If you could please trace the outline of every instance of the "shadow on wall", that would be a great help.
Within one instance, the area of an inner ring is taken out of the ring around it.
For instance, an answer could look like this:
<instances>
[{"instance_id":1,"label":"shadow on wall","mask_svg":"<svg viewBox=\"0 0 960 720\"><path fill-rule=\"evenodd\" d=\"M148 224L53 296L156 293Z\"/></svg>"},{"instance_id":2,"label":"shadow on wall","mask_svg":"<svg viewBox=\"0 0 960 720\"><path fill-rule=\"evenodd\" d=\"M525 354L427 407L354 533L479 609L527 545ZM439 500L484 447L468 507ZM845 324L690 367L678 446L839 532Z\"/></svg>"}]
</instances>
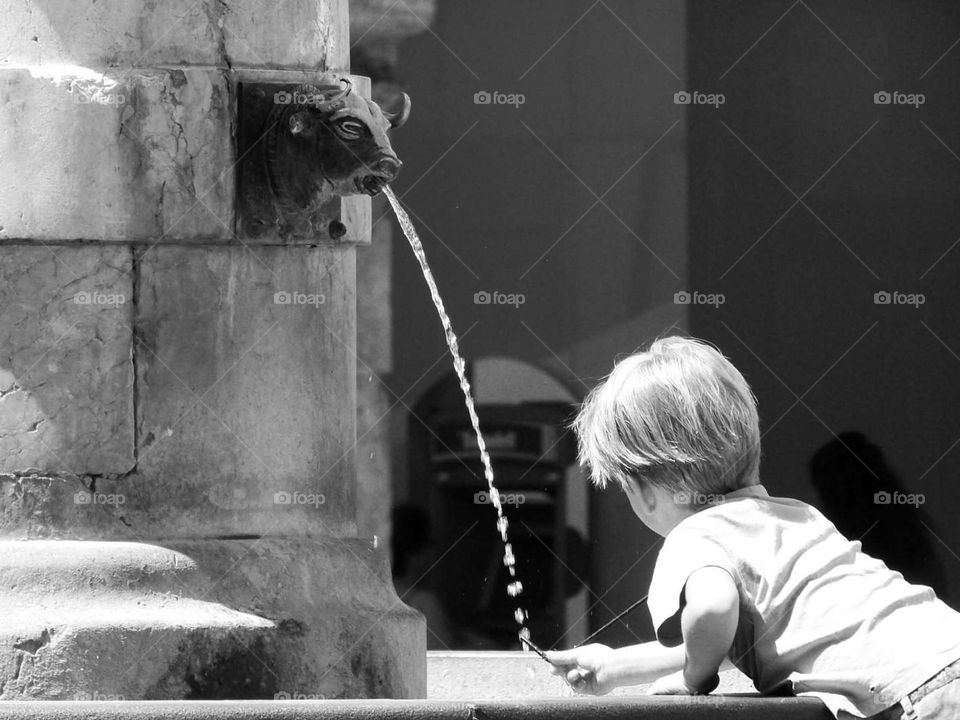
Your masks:
<instances>
[{"instance_id":1,"label":"shadow on wall","mask_svg":"<svg viewBox=\"0 0 960 720\"><path fill-rule=\"evenodd\" d=\"M891 569L901 572L909 582L931 586L941 598L947 591L944 572L930 541L930 521L921 508L925 499L922 493L905 493L903 485L888 464L881 449L872 443L861 432L849 431L842 433L818 449L810 459L809 468L811 480L821 499L821 509L843 535L852 540L861 540L863 552L884 561Z\"/></svg>"}]
</instances>

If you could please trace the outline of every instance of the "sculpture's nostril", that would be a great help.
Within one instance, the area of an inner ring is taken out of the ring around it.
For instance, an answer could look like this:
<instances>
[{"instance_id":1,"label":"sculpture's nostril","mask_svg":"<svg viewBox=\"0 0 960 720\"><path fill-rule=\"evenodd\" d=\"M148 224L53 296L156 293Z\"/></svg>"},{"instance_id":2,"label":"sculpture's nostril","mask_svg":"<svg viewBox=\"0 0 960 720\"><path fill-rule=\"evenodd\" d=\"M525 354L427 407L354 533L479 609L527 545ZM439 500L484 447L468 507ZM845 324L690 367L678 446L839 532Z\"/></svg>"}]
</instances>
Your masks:
<instances>
[{"instance_id":1,"label":"sculpture's nostril","mask_svg":"<svg viewBox=\"0 0 960 720\"><path fill-rule=\"evenodd\" d=\"M398 173L402 165L400 161L396 159L388 157L383 157L378 164L378 170L385 175L394 176Z\"/></svg>"}]
</instances>

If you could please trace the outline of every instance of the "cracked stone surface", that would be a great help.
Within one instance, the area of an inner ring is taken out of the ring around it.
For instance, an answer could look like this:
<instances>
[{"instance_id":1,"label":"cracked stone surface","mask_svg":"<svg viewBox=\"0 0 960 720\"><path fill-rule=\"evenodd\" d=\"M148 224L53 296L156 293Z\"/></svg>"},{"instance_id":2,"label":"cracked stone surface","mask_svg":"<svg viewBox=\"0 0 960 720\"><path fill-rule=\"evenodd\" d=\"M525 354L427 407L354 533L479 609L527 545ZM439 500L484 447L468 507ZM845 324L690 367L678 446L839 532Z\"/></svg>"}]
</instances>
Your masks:
<instances>
[{"instance_id":1,"label":"cracked stone surface","mask_svg":"<svg viewBox=\"0 0 960 720\"><path fill-rule=\"evenodd\" d=\"M223 71L208 69L108 70L100 73L85 68L0 69L0 177L17 177L19 183L0 196L0 239L75 241L79 240L176 242L202 239L226 241L232 237L234 180L229 81Z\"/></svg>"},{"instance_id":2,"label":"cracked stone surface","mask_svg":"<svg viewBox=\"0 0 960 720\"><path fill-rule=\"evenodd\" d=\"M57 248L9 246L0 248L0 473L20 473L32 470L50 473L122 473L134 466L131 341L132 298L131 255L129 248Z\"/></svg>"}]
</instances>

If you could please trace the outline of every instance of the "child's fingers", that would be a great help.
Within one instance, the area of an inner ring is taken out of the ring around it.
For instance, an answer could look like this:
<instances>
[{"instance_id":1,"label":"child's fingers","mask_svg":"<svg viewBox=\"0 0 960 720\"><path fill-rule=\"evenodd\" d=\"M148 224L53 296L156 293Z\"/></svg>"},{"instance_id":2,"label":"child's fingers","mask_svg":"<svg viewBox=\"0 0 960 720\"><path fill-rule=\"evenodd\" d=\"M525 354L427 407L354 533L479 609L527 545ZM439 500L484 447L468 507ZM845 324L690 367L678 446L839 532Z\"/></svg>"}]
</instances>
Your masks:
<instances>
[{"instance_id":1,"label":"child's fingers","mask_svg":"<svg viewBox=\"0 0 960 720\"><path fill-rule=\"evenodd\" d=\"M566 677L567 682L576 693L590 693L595 692L590 688L593 672L580 668L575 668L567 672Z\"/></svg>"},{"instance_id":2,"label":"child's fingers","mask_svg":"<svg viewBox=\"0 0 960 720\"><path fill-rule=\"evenodd\" d=\"M577 657L579 653L579 650L575 649L574 650L558 651L547 651L545 654L548 661L555 665L565 665L572 666L577 664Z\"/></svg>"},{"instance_id":3,"label":"child's fingers","mask_svg":"<svg viewBox=\"0 0 960 720\"><path fill-rule=\"evenodd\" d=\"M568 683L575 688L585 682L585 677L583 672L577 668L573 668L566 673L566 679Z\"/></svg>"}]
</instances>

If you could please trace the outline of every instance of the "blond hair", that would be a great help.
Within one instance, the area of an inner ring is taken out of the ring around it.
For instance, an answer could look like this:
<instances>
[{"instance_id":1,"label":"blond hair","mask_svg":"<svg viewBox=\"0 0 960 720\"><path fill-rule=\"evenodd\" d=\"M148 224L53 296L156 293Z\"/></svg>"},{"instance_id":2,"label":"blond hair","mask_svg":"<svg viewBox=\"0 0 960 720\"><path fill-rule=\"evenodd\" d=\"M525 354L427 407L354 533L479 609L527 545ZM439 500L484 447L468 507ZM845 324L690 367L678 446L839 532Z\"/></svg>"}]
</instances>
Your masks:
<instances>
[{"instance_id":1,"label":"blond hair","mask_svg":"<svg viewBox=\"0 0 960 720\"><path fill-rule=\"evenodd\" d=\"M759 483L760 441L756 399L742 374L715 348L699 340L675 336L657 340L644 352L636 353L617 363L610 375L587 396L573 424L578 438L580 463L589 467L594 483L602 489L613 481L625 489L631 478L672 490L693 493L723 493Z\"/></svg>"}]
</instances>

